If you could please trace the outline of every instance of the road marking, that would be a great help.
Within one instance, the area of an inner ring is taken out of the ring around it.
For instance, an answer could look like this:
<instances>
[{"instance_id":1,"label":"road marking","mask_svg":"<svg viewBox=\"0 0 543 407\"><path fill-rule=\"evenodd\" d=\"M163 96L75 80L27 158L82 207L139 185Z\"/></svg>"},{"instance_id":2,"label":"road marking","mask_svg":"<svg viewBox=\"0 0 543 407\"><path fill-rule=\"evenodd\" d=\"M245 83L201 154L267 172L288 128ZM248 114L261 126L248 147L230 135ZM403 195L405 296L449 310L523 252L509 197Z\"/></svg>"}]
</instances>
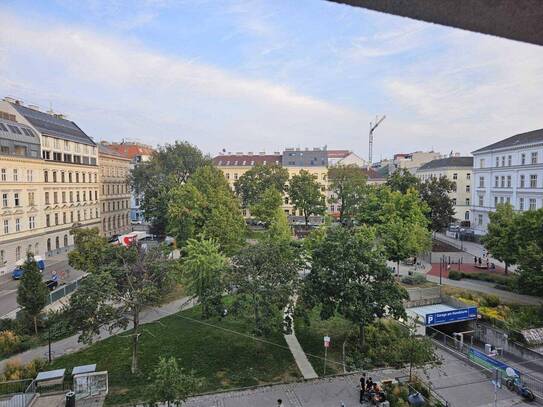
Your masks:
<instances>
[{"instance_id":1,"label":"road marking","mask_svg":"<svg viewBox=\"0 0 543 407\"><path fill-rule=\"evenodd\" d=\"M18 291L16 290L18 289L13 289L11 290L1 290L0 293L0 298L7 295L11 294Z\"/></svg>"}]
</instances>

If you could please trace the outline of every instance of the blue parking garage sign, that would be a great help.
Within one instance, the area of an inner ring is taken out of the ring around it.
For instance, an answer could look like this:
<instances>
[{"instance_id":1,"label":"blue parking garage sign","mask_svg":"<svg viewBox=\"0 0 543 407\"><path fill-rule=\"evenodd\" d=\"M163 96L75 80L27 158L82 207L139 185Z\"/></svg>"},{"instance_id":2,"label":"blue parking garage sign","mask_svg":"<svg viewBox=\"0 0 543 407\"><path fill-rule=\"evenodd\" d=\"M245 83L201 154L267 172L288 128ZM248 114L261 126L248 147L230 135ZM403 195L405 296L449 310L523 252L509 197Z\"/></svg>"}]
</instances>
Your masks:
<instances>
[{"instance_id":1,"label":"blue parking garage sign","mask_svg":"<svg viewBox=\"0 0 543 407\"><path fill-rule=\"evenodd\" d=\"M472 320L477 319L477 307L470 307L466 308L452 310L426 314L426 326L438 325L448 323L459 321Z\"/></svg>"}]
</instances>

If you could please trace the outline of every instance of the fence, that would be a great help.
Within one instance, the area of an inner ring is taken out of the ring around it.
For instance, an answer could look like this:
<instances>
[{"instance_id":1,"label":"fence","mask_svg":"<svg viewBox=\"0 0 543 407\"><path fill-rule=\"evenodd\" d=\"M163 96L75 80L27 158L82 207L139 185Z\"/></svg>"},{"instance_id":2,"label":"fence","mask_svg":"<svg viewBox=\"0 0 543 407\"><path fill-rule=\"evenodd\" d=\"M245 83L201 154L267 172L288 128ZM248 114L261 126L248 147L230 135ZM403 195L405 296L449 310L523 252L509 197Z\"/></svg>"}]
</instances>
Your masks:
<instances>
[{"instance_id":1,"label":"fence","mask_svg":"<svg viewBox=\"0 0 543 407\"><path fill-rule=\"evenodd\" d=\"M36 386L34 380L20 380L16 381L0 382L0 393L2 394L0 397L0 407L28 407L36 396Z\"/></svg>"},{"instance_id":2,"label":"fence","mask_svg":"<svg viewBox=\"0 0 543 407\"><path fill-rule=\"evenodd\" d=\"M448 335L431 327L425 328L430 331L430 336L434 341L447 348L462 354L468 361L482 369L488 373L493 374L493 371L487 365L480 363L473 359L468 357L470 348L474 347L475 349L480 350L476 345L477 340L475 336L470 336L469 344L462 340L448 336ZM501 357L498 361L508 364L520 372L520 377L523 383L536 395L543 398L543 381L529 374L522 370L522 367L519 368L517 364L511 362L505 357ZM503 384L505 384L506 377L502 377ZM523 362L518 363L522 364Z\"/></svg>"},{"instance_id":3,"label":"fence","mask_svg":"<svg viewBox=\"0 0 543 407\"><path fill-rule=\"evenodd\" d=\"M61 286L48 294L46 306L51 305L63 298L72 293L80 287L82 280L85 276L84 275L77 279L67 284ZM0 315L0 319L16 319L22 308L19 307L1 316Z\"/></svg>"}]
</instances>

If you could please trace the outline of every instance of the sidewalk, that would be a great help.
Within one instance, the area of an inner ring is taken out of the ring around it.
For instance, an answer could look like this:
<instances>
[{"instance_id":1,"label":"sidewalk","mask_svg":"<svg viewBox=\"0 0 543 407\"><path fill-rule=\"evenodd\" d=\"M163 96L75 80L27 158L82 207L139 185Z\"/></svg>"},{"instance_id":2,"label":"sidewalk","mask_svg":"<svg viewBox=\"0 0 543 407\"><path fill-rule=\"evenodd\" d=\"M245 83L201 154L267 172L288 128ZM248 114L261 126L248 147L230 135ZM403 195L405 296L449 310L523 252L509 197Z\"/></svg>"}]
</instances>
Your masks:
<instances>
[{"instance_id":1,"label":"sidewalk","mask_svg":"<svg viewBox=\"0 0 543 407\"><path fill-rule=\"evenodd\" d=\"M195 301L189 299L189 297L184 297L158 307L149 308L142 311L140 317L141 324L153 322L166 316L174 314L182 310L190 308L195 305ZM53 343L51 347L53 358L57 358L63 355L75 352L85 348L90 345L77 342L79 335L75 335ZM27 351L4 360L0 361L0 372L4 370L6 363L13 360L17 360L25 364L37 358L46 358L48 355L48 345L44 345ZM105 328L101 329L99 335L94 338L94 342L100 341L131 329L131 324L125 329L119 329L115 330L111 333Z\"/></svg>"}]
</instances>

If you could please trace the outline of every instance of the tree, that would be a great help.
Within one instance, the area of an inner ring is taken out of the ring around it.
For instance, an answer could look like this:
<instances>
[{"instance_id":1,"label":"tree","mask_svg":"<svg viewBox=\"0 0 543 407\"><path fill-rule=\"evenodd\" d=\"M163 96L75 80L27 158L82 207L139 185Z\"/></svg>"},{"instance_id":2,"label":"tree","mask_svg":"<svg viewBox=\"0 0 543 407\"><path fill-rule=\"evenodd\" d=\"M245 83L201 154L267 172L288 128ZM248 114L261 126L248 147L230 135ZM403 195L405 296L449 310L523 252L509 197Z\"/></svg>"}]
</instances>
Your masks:
<instances>
[{"instance_id":1,"label":"tree","mask_svg":"<svg viewBox=\"0 0 543 407\"><path fill-rule=\"evenodd\" d=\"M320 215L324 214L326 209L324 196L321 192L321 186L317 181L317 177L304 170L300 170L299 174L292 176L288 190L289 195L295 209L302 212L305 220L305 225L308 226L310 215Z\"/></svg>"},{"instance_id":2,"label":"tree","mask_svg":"<svg viewBox=\"0 0 543 407\"><path fill-rule=\"evenodd\" d=\"M190 395L195 393L200 383L192 374L186 374L179 366L177 360L173 357L168 358L160 357L158 365L154 371L151 380L153 381L147 386L146 395L148 406L155 407L161 405L164 401L168 407L172 404L179 407Z\"/></svg>"},{"instance_id":3,"label":"tree","mask_svg":"<svg viewBox=\"0 0 543 407\"><path fill-rule=\"evenodd\" d=\"M168 232L174 236L179 246L183 246L188 239L200 236L214 240L219 244L221 251L227 254L231 254L237 251L244 243L245 223L237 200L230 188L221 171L211 166L203 166L197 170L185 184L174 187L169 193L169 200L167 211Z\"/></svg>"},{"instance_id":4,"label":"tree","mask_svg":"<svg viewBox=\"0 0 543 407\"><path fill-rule=\"evenodd\" d=\"M201 240L189 239L185 248L185 255L182 259L182 273L188 293L197 298L202 307L202 318L208 318L214 314L220 315L223 309L222 302L222 296L225 290L224 277L225 270L227 266L227 258L220 253L218 244L212 240L202 239Z\"/></svg>"},{"instance_id":5,"label":"tree","mask_svg":"<svg viewBox=\"0 0 543 407\"><path fill-rule=\"evenodd\" d=\"M280 209L283 201L281 193L273 186L265 190L261 195L258 201L250 205L250 212L252 216L261 221L265 223L268 228L272 221L276 218L277 214L277 209Z\"/></svg>"},{"instance_id":6,"label":"tree","mask_svg":"<svg viewBox=\"0 0 543 407\"><path fill-rule=\"evenodd\" d=\"M259 202L263 193L267 190L272 187L282 195L285 191L285 186L289 178L288 169L275 164L270 165L256 165L239 177L235 182L235 190L237 195L241 200L243 207L247 208Z\"/></svg>"},{"instance_id":7,"label":"tree","mask_svg":"<svg viewBox=\"0 0 543 407\"><path fill-rule=\"evenodd\" d=\"M167 223L167 208L169 200L168 193L172 188L186 183L194 172L200 167L211 163L210 158L206 156L196 147L187 142L177 141L173 144L167 144L159 148L149 161L140 163L132 170L130 178L132 188L136 193L141 195L141 208L144 212L145 218L151 222L153 233L160 235L165 234Z\"/></svg>"},{"instance_id":8,"label":"tree","mask_svg":"<svg viewBox=\"0 0 543 407\"><path fill-rule=\"evenodd\" d=\"M519 248L517 260L518 265L517 270L519 275L518 280L518 285L519 289L526 293L538 296L543 298L543 209L539 209L523 212L515 217L515 229L518 233L512 232L518 240L518 246Z\"/></svg>"},{"instance_id":9,"label":"tree","mask_svg":"<svg viewBox=\"0 0 543 407\"><path fill-rule=\"evenodd\" d=\"M112 245L108 244L107 239L100 235L97 228L75 228L70 232L74 237L74 244L78 249L68 253L69 264L76 269L91 273L95 272L100 266L110 258L114 249Z\"/></svg>"},{"instance_id":10,"label":"tree","mask_svg":"<svg viewBox=\"0 0 543 407\"><path fill-rule=\"evenodd\" d=\"M232 262L231 279L232 285L236 287L235 296L235 310L250 309L253 316L253 321L255 328L255 334L259 335L268 334L272 329L281 327L281 312L288 303L295 290L298 279L298 271L301 265L299 256L290 245L288 241L267 239L254 245L250 245L241 250L239 254L234 257Z\"/></svg>"},{"instance_id":11,"label":"tree","mask_svg":"<svg viewBox=\"0 0 543 407\"><path fill-rule=\"evenodd\" d=\"M101 327L106 326L111 332L116 328L125 328L131 321L133 330L132 334L132 357L131 370L134 374L138 369L138 355L140 331L140 313L145 306L157 304L162 297L171 287L174 276L174 262L167 259L167 253L160 247L146 249L139 244L134 244L129 247L117 246L110 252L110 256L93 269L87 264L83 264L83 269L94 270L83 281L79 289L72 295L70 304L72 324L81 332L79 340L85 343L91 343L95 334L99 334ZM87 235L85 240L95 239L92 235ZM77 244L74 251L79 251Z\"/></svg>"},{"instance_id":12,"label":"tree","mask_svg":"<svg viewBox=\"0 0 543 407\"><path fill-rule=\"evenodd\" d=\"M391 174L389 176L385 185L389 186L392 191L397 191L401 193L406 193L410 189L417 189L419 184L419 179L415 175L411 174L409 170L405 168L400 168L402 169L398 169Z\"/></svg>"},{"instance_id":13,"label":"tree","mask_svg":"<svg viewBox=\"0 0 543 407\"><path fill-rule=\"evenodd\" d=\"M395 318L405 317L405 311L403 307L403 300L408 298L407 292L394 281L394 277L387 268L384 248L377 243L375 228L364 226L354 231L340 226L329 228L325 236L313 250L311 272L307 278L304 293L304 303L311 307L321 305L321 319L328 319L338 314L351 321L359 327L359 344L364 347L364 328L376 319L386 315Z\"/></svg>"},{"instance_id":14,"label":"tree","mask_svg":"<svg viewBox=\"0 0 543 407\"><path fill-rule=\"evenodd\" d=\"M354 216L360 203L363 199L365 194L366 184L367 177L362 169L353 165L343 166L330 167L328 171L329 189L331 193L329 203L338 205L339 211L339 219L342 224L352 224Z\"/></svg>"},{"instance_id":15,"label":"tree","mask_svg":"<svg viewBox=\"0 0 543 407\"><path fill-rule=\"evenodd\" d=\"M517 219L519 215L513 211L513 207L509 204L498 204L495 212L489 212L489 217L490 221L487 228L487 234L481 240L485 247L494 258L505 263L505 273L507 274L509 265L517 263L519 249L519 239L517 235Z\"/></svg>"},{"instance_id":16,"label":"tree","mask_svg":"<svg viewBox=\"0 0 543 407\"><path fill-rule=\"evenodd\" d=\"M37 264L32 254L28 252L26 261L22 266L23 274L17 292L17 303L23 308L24 312L32 318L34 331L35 335L38 335L38 329L37 320L39 315L47 304L48 289L43 280Z\"/></svg>"},{"instance_id":17,"label":"tree","mask_svg":"<svg viewBox=\"0 0 543 407\"><path fill-rule=\"evenodd\" d=\"M290 227L288 221L287 217L284 211L280 207L275 210L275 216L270 222L268 229L268 236L272 239L283 240L290 241L292 236L292 232Z\"/></svg>"},{"instance_id":18,"label":"tree","mask_svg":"<svg viewBox=\"0 0 543 407\"><path fill-rule=\"evenodd\" d=\"M423 183L419 183L420 198L428 205L429 209L427 216L429 220L429 225L431 230L437 232L441 231L447 228L454 218L455 213L453 201L448 194L456 189L456 184L452 181L443 176L436 178L432 178Z\"/></svg>"}]
</instances>

